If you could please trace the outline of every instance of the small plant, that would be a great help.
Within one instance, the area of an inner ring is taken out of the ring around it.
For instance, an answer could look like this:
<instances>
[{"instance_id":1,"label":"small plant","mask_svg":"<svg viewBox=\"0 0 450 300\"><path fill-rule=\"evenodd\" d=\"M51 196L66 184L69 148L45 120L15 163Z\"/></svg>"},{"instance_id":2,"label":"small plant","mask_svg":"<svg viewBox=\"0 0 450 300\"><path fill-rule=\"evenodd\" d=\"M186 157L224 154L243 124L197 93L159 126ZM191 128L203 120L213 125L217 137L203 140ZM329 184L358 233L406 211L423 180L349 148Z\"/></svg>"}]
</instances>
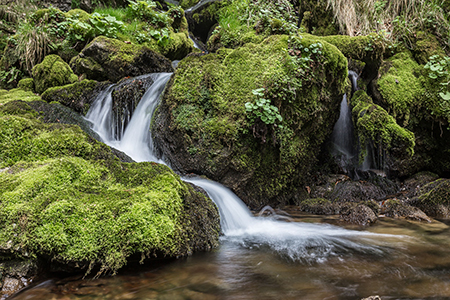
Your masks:
<instances>
[{"instance_id":1,"label":"small plant","mask_svg":"<svg viewBox=\"0 0 450 300\"><path fill-rule=\"evenodd\" d=\"M447 57L442 57L438 55L433 55L424 67L425 69L429 70L428 77L439 82L439 91L438 93L441 98L446 101L450 101L450 93L449 89L450 79L450 74L449 70L450 66L450 57L446 56Z\"/></svg>"},{"instance_id":2,"label":"small plant","mask_svg":"<svg viewBox=\"0 0 450 300\"><path fill-rule=\"evenodd\" d=\"M246 110L248 114L248 117L253 125L258 118L267 125L274 125L275 127L284 128L281 124L283 120L282 116L280 115L277 107L271 104L270 100L264 98L264 88L259 88L261 89L256 89L251 92L255 95L256 99L254 103L250 102L245 103Z\"/></svg>"},{"instance_id":3,"label":"small plant","mask_svg":"<svg viewBox=\"0 0 450 300\"><path fill-rule=\"evenodd\" d=\"M122 30L124 26L123 22L119 21L113 16L100 14L96 12L94 12L89 19L90 24L91 23L95 33L95 35L104 35L111 38L116 38L118 32Z\"/></svg>"},{"instance_id":4,"label":"small plant","mask_svg":"<svg viewBox=\"0 0 450 300\"><path fill-rule=\"evenodd\" d=\"M3 87L8 87L9 85L16 86L19 81L22 77L23 74L20 70L13 66L9 70L5 71L0 71L0 85Z\"/></svg>"}]
</instances>

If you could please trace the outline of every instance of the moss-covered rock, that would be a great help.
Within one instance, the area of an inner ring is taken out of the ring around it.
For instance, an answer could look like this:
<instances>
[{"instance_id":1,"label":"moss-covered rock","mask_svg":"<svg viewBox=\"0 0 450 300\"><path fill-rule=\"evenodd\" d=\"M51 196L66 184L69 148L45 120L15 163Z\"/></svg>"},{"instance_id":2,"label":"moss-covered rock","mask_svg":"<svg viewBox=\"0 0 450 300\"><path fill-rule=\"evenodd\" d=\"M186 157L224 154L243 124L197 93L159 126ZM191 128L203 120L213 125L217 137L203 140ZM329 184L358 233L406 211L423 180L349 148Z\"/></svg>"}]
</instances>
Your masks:
<instances>
[{"instance_id":1,"label":"moss-covered rock","mask_svg":"<svg viewBox=\"0 0 450 300\"><path fill-rule=\"evenodd\" d=\"M450 179L439 179L422 187L419 192L419 196L411 201L411 204L418 207L422 210L427 214L434 217L446 218L450 218Z\"/></svg>"},{"instance_id":2,"label":"moss-covered rock","mask_svg":"<svg viewBox=\"0 0 450 300\"><path fill-rule=\"evenodd\" d=\"M101 36L96 38L82 50L80 54L72 59L70 64L77 74L86 74L87 78L100 81L105 80L116 82L125 77L132 76L137 76L150 73L163 72L169 72L173 71L170 60L144 46L130 44L117 40Z\"/></svg>"},{"instance_id":3,"label":"moss-covered rock","mask_svg":"<svg viewBox=\"0 0 450 300\"><path fill-rule=\"evenodd\" d=\"M21 90L27 91L34 92L34 80L31 78L25 78L21 80L20 80L18 84L18 88L23 89Z\"/></svg>"},{"instance_id":4,"label":"moss-covered rock","mask_svg":"<svg viewBox=\"0 0 450 300\"><path fill-rule=\"evenodd\" d=\"M411 206L398 200L394 199L389 199L383 203L382 211L384 212L387 217L396 218L403 217L410 220L421 221L431 222L431 220L423 211L416 207Z\"/></svg>"},{"instance_id":5,"label":"moss-covered rock","mask_svg":"<svg viewBox=\"0 0 450 300\"><path fill-rule=\"evenodd\" d=\"M446 54L436 37L429 33L420 31L416 33L416 37L415 46L413 50L414 57L416 61L420 64L426 64L431 56L435 55L439 55L443 56Z\"/></svg>"},{"instance_id":6,"label":"moss-covered rock","mask_svg":"<svg viewBox=\"0 0 450 300\"><path fill-rule=\"evenodd\" d=\"M102 83L98 83L97 81L84 79L84 80L63 86L53 87L46 90L42 95L42 99L48 102L56 101L66 106L83 115L85 115L89 109L92 102L98 94L100 90L106 84Z\"/></svg>"},{"instance_id":7,"label":"moss-covered rock","mask_svg":"<svg viewBox=\"0 0 450 300\"><path fill-rule=\"evenodd\" d=\"M411 159L414 152L415 140L414 133L398 125L395 119L386 112L383 108L378 105L374 104L372 100L363 90L356 92L351 99L353 122L355 126L359 140L359 143L363 149L369 144L377 149L377 153L381 153L382 157L377 158L383 159L386 163L390 172L399 176L406 176L411 170L407 169L408 163ZM366 153L362 150L361 155L361 162ZM387 150L387 153L382 152Z\"/></svg>"},{"instance_id":8,"label":"moss-covered rock","mask_svg":"<svg viewBox=\"0 0 450 300\"><path fill-rule=\"evenodd\" d=\"M153 163L123 163L116 159L107 146L90 138L76 126L50 123L46 124L36 119L37 113L27 103L11 101L0 107L0 200L0 248L9 250L9 254L15 257L31 256L73 265L88 271L95 266L101 267L100 272L115 271L127 263L129 256L140 254L143 259L152 255L176 257L190 254L194 251L207 250L218 244L219 216L214 204L190 185L185 183L166 166Z\"/></svg>"},{"instance_id":9,"label":"moss-covered rock","mask_svg":"<svg viewBox=\"0 0 450 300\"><path fill-rule=\"evenodd\" d=\"M57 55L49 55L44 58L43 62L33 67L32 72L35 88L37 93L41 94L47 89L51 87L60 86L75 82L78 78L73 72L69 65L65 62Z\"/></svg>"},{"instance_id":10,"label":"moss-covered rock","mask_svg":"<svg viewBox=\"0 0 450 300\"><path fill-rule=\"evenodd\" d=\"M380 78L372 84L374 89L370 91L375 101L386 109L390 114L396 118L398 124L414 133L416 142L414 159L409 162L409 166L405 168L403 174L408 177L422 170L430 170L442 176L450 169L450 158L447 154L450 149L450 145L446 142L450 137L449 123L450 117L447 101L438 96L442 86L438 78L432 79L423 65L419 65L409 51L399 53L385 61L380 69Z\"/></svg>"},{"instance_id":11,"label":"moss-covered rock","mask_svg":"<svg viewBox=\"0 0 450 300\"><path fill-rule=\"evenodd\" d=\"M7 90L0 90L0 104L4 104L14 100L29 101L36 101L41 99L41 97L34 94L34 93L30 91L26 91L20 88L15 88L17 89Z\"/></svg>"},{"instance_id":12,"label":"moss-covered rock","mask_svg":"<svg viewBox=\"0 0 450 300\"><path fill-rule=\"evenodd\" d=\"M316 39L304 37L272 36L260 44L250 44L234 50L221 49L218 53L201 56L190 56L181 61L168 87L161 105L156 112L153 128L153 137L174 168L183 173L194 172L205 175L230 187L250 206L259 207L268 203L286 203L294 191L306 181L323 141L330 134L338 113L338 107L347 84L347 60L334 46ZM270 100L283 118L283 122L271 125L253 117L252 112L246 112L245 103L254 103L256 97L251 91L264 88L264 97ZM300 55L305 55L313 66L306 77L297 73ZM318 56L309 56L305 53L314 48Z\"/></svg>"}]
</instances>

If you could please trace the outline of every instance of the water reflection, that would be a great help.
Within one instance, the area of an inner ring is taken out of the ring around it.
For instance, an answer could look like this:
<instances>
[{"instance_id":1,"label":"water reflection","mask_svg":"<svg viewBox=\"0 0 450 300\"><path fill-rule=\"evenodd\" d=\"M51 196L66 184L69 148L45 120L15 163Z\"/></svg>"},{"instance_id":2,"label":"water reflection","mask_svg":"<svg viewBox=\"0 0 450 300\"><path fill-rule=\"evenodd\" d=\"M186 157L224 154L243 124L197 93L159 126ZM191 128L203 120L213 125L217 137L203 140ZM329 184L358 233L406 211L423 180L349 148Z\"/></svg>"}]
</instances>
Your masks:
<instances>
[{"instance_id":1,"label":"water reflection","mask_svg":"<svg viewBox=\"0 0 450 300\"><path fill-rule=\"evenodd\" d=\"M358 299L372 295L380 295L384 299L450 299L450 239L449 226L439 222L429 224L398 220L385 219L365 230L375 233L391 234L390 236L373 235L367 243L372 245L376 244L379 251L346 251L329 257L324 261L293 261L282 255L276 255L272 249L250 242L244 243L225 238L220 247L209 253L199 253L188 258L170 262L161 267L143 269L139 271L127 270L117 276L92 280L82 280L78 278L54 279L46 281L17 295L13 299L172 299L320 299ZM301 221L325 221L316 217L303 217Z\"/></svg>"}]
</instances>

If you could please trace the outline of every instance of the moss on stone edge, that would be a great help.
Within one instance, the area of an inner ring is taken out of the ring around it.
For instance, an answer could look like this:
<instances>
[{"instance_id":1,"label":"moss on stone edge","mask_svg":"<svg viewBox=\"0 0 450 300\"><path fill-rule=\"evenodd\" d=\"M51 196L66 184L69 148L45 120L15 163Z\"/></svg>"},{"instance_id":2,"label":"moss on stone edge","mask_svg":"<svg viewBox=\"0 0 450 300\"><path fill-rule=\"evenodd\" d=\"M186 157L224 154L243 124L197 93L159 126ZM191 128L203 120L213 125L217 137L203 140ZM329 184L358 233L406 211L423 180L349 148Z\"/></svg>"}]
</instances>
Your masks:
<instances>
[{"instance_id":1,"label":"moss on stone edge","mask_svg":"<svg viewBox=\"0 0 450 300\"><path fill-rule=\"evenodd\" d=\"M391 110L391 114L404 126L408 125L410 117L411 109L413 109L413 103L416 103L425 91L420 78L420 66L413 59L409 52L403 52L396 55L384 62L382 68L384 73L381 78L377 81L378 89L387 105Z\"/></svg>"},{"instance_id":2,"label":"moss on stone edge","mask_svg":"<svg viewBox=\"0 0 450 300\"><path fill-rule=\"evenodd\" d=\"M323 61L323 73L315 74L314 80L305 81L303 86L295 90L291 99L283 98L271 99L284 118L283 129L276 129L276 142L272 141L270 137L275 128L268 128L266 144L254 136L254 132L246 114L245 103L254 101L252 90L268 86L289 78L295 71L290 63L293 58L288 51L288 36L270 36L260 44L248 44L236 49L221 49L215 54L200 56L191 56L181 61L169 86L162 105L157 112L157 118L154 123L154 139L158 137L165 129L164 139L167 143L167 137L180 147L175 153L169 153L174 149L163 149L177 167L183 171L193 171L204 174L229 186L249 205L258 207L282 193L286 194L304 181L314 162L322 143L330 132L338 111L338 106L347 84L347 60L335 46L322 41ZM304 37L298 40L305 48L322 40L318 38ZM239 176L243 176L244 180L238 180ZM170 112L169 116L161 115Z\"/></svg>"},{"instance_id":3,"label":"moss on stone edge","mask_svg":"<svg viewBox=\"0 0 450 300\"><path fill-rule=\"evenodd\" d=\"M57 87L53 87L46 90L42 95L42 99L48 102L56 101L70 108L85 116L90 107L90 103L88 101L92 92L99 84L97 81L85 79L74 83L63 86Z\"/></svg>"},{"instance_id":4,"label":"moss on stone edge","mask_svg":"<svg viewBox=\"0 0 450 300\"><path fill-rule=\"evenodd\" d=\"M420 196L416 199L413 200L413 205L417 206L421 209L426 213L434 217L441 217L450 218L450 179L438 179L422 187L419 192Z\"/></svg>"},{"instance_id":5,"label":"moss on stone edge","mask_svg":"<svg viewBox=\"0 0 450 300\"><path fill-rule=\"evenodd\" d=\"M25 79L21 79L18 84L18 88L19 88L25 91L34 92L34 80L31 78L23 78Z\"/></svg>"},{"instance_id":6,"label":"moss on stone edge","mask_svg":"<svg viewBox=\"0 0 450 300\"><path fill-rule=\"evenodd\" d=\"M389 150L393 148L393 147L400 148L410 156L414 155L415 138L413 133L397 124L394 118L387 113L383 108L373 103L371 98L367 95L365 91L360 90L355 93L352 98L351 101L353 121L356 126L358 134L360 145L366 145L369 141L373 141L377 145L381 145L382 149Z\"/></svg>"},{"instance_id":7,"label":"moss on stone edge","mask_svg":"<svg viewBox=\"0 0 450 300\"><path fill-rule=\"evenodd\" d=\"M69 65L65 62L57 55L49 55L44 58L43 62L33 67L32 73L36 92L40 94L44 92L47 88L56 86L60 86L71 83L75 82L78 78L73 72Z\"/></svg>"},{"instance_id":8,"label":"moss on stone edge","mask_svg":"<svg viewBox=\"0 0 450 300\"><path fill-rule=\"evenodd\" d=\"M125 264L129 256L140 252L144 258L155 254L159 257L187 255L196 250L206 250L217 245L219 228L217 208L202 194L194 191L190 185L186 184L166 166L153 163L122 163L113 157L108 147L89 138L76 126L43 123L35 119L36 113L23 102L11 102L0 107L0 151L1 155L0 180L0 244L3 249L9 249L14 256L40 256L64 263L74 263L85 269L99 264L101 271L115 271ZM204 240L197 240L197 234ZM193 216L201 213L201 218Z\"/></svg>"}]
</instances>

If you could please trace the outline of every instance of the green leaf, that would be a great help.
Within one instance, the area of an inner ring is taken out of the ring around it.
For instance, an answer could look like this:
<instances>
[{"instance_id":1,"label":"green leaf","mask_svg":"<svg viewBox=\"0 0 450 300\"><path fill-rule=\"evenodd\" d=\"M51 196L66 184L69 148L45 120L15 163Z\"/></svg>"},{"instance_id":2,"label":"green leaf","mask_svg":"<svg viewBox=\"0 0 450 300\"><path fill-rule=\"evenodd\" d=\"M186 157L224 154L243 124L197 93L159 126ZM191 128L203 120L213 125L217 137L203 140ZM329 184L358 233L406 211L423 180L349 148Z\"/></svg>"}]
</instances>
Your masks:
<instances>
[{"instance_id":1,"label":"green leaf","mask_svg":"<svg viewBox=\"0 0 450 300\"><path fill-rule=\"evenodd\" d=\"M439 94L442 99L447 101L450 100L450 92L447 91L446 93L440 92Z\"/></svg>"}]
</instances>

